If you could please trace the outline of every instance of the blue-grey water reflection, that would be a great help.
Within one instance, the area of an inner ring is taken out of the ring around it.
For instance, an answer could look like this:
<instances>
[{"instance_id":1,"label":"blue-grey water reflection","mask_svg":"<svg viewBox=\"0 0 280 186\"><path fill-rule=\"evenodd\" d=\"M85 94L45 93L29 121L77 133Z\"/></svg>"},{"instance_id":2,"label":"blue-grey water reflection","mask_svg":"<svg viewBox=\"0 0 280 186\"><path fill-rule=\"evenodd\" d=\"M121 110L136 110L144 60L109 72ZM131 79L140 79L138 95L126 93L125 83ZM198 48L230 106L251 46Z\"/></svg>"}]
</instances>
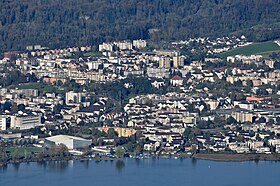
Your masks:
<instances>
[{"instance_id":1,"label":"blue-grey water reflection","mask_svg":"<svg viewBox=\"0 0 280 186\"><path fill-rule=\"evenodd\" d=\"M197 186L260 186L267 185L280 186L280 162L266 162L260 161L257 163L253 161L249 162L218 162L187 159L147 159L143 160L131 159L124 160L106 161L82 161L39 162L33 163L11 164L5 167L0 168L0 186L12 186L16 185L27 186L34 185L47 186L60 186L65 185L69 186L84 185L109 186L113 185L132 186L148 185L157 186L173 185L180 186Z\"/></svg>"}]
</instances>

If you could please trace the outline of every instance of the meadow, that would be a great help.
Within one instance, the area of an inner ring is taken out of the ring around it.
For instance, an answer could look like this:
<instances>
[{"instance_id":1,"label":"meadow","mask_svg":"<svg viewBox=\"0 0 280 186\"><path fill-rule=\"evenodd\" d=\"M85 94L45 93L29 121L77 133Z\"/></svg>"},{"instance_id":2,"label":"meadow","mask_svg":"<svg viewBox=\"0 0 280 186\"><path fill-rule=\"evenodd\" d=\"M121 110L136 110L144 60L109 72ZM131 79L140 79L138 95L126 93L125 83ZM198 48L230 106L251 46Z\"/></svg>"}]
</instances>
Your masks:
<instances>
[{"instance_id":1,"label":"meadow","mask_svg":"<svg viewBox=\"0 0 280 186\"><path fill-rule=\"evenodd\" d=\"M229 56L242 55L263 55L264 58L268 58L273 52L280 52L280 46L273 42L274 41L270 41L268 42L256 43L249 45L233 49L229 51L219 54L218 55L219 57L223 57L224 58Z\"/></svg>"}]
</instances>

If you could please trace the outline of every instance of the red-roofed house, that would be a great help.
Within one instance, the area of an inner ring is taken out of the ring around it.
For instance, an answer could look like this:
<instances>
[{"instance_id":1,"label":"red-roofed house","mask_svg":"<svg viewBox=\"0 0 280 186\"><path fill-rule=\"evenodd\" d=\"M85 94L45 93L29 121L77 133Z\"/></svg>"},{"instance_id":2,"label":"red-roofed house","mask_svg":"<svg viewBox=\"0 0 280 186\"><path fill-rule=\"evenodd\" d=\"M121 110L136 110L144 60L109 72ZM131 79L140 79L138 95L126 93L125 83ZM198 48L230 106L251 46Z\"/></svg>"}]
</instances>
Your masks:
<instances>
[{"instance_id":1,"label":"red-roofed house","mask_svg":"<svg viewBox=\"0 0 280 186\"><path fill-rule=\"evenodd\" d=\"M183 84L183 80L179 75L175 75L171 80L171 84L174 86L182 86Z\"/></svg>"}]
</instances>

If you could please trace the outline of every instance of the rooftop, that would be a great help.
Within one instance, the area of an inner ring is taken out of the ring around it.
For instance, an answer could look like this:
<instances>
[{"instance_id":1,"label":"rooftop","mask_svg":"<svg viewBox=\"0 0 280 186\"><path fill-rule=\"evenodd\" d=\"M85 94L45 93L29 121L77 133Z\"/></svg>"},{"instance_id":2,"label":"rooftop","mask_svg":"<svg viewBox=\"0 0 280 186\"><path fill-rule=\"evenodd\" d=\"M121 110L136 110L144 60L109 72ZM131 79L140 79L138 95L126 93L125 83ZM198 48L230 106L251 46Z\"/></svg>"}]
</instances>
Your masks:
<instances>
[{"instance_id":1,"label":"rooftop","mask_svg":"<svg viewBox=\"0 0 280 186\"><path fill-rule=\"evenodd\" d=\"M57 135L55 136L54 136L46 138L46 140L56 142L64 141L69 140L74 140L87 141L87 139L82 138L73 136L63 135Z\"/></svg>"}]
</instances>

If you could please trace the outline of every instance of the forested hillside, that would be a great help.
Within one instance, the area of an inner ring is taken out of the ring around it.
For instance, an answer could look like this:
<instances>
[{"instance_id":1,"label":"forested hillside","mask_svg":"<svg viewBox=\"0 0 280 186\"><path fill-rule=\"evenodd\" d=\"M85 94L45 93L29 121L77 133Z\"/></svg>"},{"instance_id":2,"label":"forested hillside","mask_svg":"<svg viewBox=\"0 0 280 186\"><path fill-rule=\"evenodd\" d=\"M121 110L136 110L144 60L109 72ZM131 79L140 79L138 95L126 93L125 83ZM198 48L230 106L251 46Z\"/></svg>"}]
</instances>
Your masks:
<instances>
[{"instance_id":1,"label":"forested hillside","mask_svg":"<svg viewBox=\"0 0 280 186\"><path fill-rule=\"evenodd\" d=\"M39 44L50 47L57 47L92 44L115 39L147 39L158 40L162 39L166 40L183 39L196 36L215 36L224 35L236 31L242 30L248 34L250 38L261 41L262 40L273 39L280 36L280 0L0 0L1 9L0 16L0 51L24 49L26 45L33 44Z\"/></svg>"}]
</instances>

